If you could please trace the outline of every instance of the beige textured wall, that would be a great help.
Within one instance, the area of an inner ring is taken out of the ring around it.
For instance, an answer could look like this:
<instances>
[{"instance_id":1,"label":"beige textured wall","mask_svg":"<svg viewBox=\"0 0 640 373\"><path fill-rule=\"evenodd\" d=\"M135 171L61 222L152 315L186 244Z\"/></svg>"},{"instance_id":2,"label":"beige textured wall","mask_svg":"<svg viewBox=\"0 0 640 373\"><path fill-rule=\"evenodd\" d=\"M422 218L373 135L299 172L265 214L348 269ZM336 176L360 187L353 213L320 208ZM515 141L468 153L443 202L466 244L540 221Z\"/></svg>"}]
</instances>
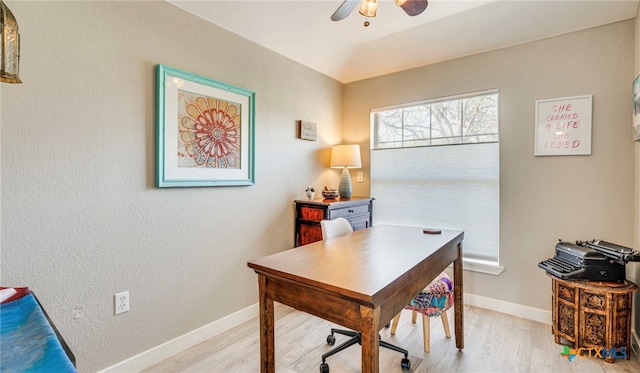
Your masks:
<instances>
[{"instance_id":1,"label":"beige textured wall","mask_svg":"<svg viewBox=\"0 0 640 373\"><path fill-rule=\"evenodd\" d=\"M341 140L342 84L186 13L165 2L7 2L19 23L22 38L21 85L3 85L1 94L2 132L1 284L5 286L28 286L33 288L76 355L80 372L90 372L105 368L257 302L257 276L245 265L248 260L293 246L293 199L304 197L304 186L338 182L338 173L328 169L327 148ZM154 189L155 129L155 65L161 63L256 91L255 155L256 186ZM318 123L319 137L315 142L296 139L295 122L298 118ZM113 294L126 290L130 292L130 313L113 316ZM72 308L83 307L84 318L72 320Z\"/></svg>"},{"instance_id":2,"label":"beige textured wall","mask_svg":"<svg viewBox=\"0 0 640 373\"><path fill-rule=\"evenodd\" d=\"M540 41L423 67L345 85L344 94L345 141L359 141L366 150L369 146L369 110L373 108L487 89L498 88L500 95L500 163L501 167L500 230L500 261L507 269L499 276L465 271L465 290L469 293L541 309L551 310L550 281L543 270L537 268L537 263L553 255L555 243L561 237L566 240L605 239L627 246L633 246L634 192L634 152L630 134L631 93L630 86L633 77L634 21L630 20ZM592 156L533 157L535 100L557 98L593 94ZM354 186L356 194L369 187L368 183Z\"/></svg>"},{"instance_id":3,"label":"beige textured wall","mask_svg":"<svg viewBox=\"0 0 640 373\"><path fill-rule=\"evenodd\" d=\"M343 92L341 84L185 13L164 2L7 2L20 23L22 43L21 85L2 85L0 93L2 171L0 281L4 286L31 286L37 293L77 356L81 372L102 369L257 302L256 277L246 266L247 260L293 245L292 200L303 196L303 186L337 183L338 174L326 168L328 146L341 141L362 143L365 183L354 183L354 194L368 195L368 110L374 107L495 87L501 91L502 139L501 255L506 271L499 277L466 272L467 292L539 308L550 308L549 281L535 263L550 256L556 239L606 238L630 246L634 241L634 210L636 248L640 247L639 217L640 147L635 145L635 210L634 205L634 146L629 142L630 82L633 78L634 22L629 21L530 44L492 52L347 85ZM155 67L159 62L256 91L256 186L233 188L154 189ZM533 158L533 107L535 99L594 94L593 155L586 157ZM318 122L319 141L296 140L294 123L298 118ZM113 317L113 293L126 290L131 292L131 312ZM84 318L72 321L72 308L83 307ZM640 48L635 47L635 70L640 72Z\"/></svg>"}]
</instances>

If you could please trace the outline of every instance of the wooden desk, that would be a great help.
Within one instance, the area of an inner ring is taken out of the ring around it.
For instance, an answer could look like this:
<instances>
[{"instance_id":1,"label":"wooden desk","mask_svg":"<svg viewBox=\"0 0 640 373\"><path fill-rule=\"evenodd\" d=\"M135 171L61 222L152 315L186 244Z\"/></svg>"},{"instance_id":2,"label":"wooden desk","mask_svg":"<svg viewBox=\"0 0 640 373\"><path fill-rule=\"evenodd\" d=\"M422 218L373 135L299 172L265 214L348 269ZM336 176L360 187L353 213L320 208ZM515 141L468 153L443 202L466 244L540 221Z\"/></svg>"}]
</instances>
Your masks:
<instances>
[{"instance_id":1,"label":"wooden desk","mask_svg":"<svg viewBox=\"0 0 640 373\"><path fill-rule=\"evenodd\" d=\"M281 303L362 333L362 373L379 373L379 330L391 320L405 305L450 264L454 264L455 331L456 345L460 350L464 347L463 334L463 314L462 243L464 232L443 230L439 235L424 234L421 228L380 225L335 238L299 247L248 262L248 266L258 273L260 318L261 373L275 373L274 301Z\"/></svg>"}]
</instances>

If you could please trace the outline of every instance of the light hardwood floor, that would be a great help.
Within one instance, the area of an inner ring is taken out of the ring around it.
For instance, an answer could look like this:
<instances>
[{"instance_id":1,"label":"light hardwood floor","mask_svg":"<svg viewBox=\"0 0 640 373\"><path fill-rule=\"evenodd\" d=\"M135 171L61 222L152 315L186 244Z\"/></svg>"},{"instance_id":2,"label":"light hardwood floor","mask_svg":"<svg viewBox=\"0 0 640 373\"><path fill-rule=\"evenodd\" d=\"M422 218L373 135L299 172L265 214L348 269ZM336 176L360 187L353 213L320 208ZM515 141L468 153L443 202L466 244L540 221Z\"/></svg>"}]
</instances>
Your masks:
<instances>
[{"instance_id":1,"label":"light hardwood floor","mask_svg":"<svg viewBox=\"0 0 640 373\"><path fill-rule=\"evenodd\" d=\"M423 353L421 317L416 324L411 324L411 313L404 310L395 336L391 336L387 327L380 332L382 339L410 350L411 372L572 372L580 373L599 372L640 372L640 363L634 354L630 360L618 359L612 364L596 358L576 357L570 361L561 355L564 346L555 344L550 325L475 307L465 306L465 348L460 352L455 346L455 338L446 339L440 319L431 318L431 353ZM175 372L240 373L259 373L259 345L258 322L255 318L155 365L145 370L145 373ZM331 349L325 341L331 327L337 327L329 322L276 303L276 372L281 373L297 373L318 372L322 354ZM360 346L356 345L327 359L331 373L345 373L360 372ZM382 348L380 352L380 373L403 373L400 364L402 354ZM453 334L453 309L448 313ZM345 337L339 336L335 345L340 344Z\"/></svg>"}]
</instances>

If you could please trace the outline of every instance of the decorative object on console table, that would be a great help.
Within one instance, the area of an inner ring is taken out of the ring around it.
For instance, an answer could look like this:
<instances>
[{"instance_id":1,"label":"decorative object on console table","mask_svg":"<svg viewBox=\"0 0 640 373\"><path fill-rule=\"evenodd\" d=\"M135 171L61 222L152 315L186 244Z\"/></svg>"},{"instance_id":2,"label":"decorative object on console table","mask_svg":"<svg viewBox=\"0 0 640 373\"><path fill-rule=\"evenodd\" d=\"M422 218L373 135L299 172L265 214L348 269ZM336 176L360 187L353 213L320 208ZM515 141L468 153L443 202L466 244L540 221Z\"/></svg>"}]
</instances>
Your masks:
<instances>
[{"instance_id":1,"label":"decorative object on console table","mask_svg":"<svg viewBox=\"0 0 640 373\"><path fill-rule=\"evenodd\" d=\"M573 343L575 349L584 348L600 351L605 361L611 363L615 362L615 358L630 358L631 351L630 336L632 312L632 295L638 288L634 283L627 281L623 283L582 280L564 280L549 274L552 279L552 332L554 336L555 343L561 344L561 337Z\"/></svg>"},{"instance_id":2,"label":"decorative object on console table","mask_svg":"<svg viewBox=\"0 0 640 373\"><path fill-rule=\"evenodd\" d=\"M349 169L354 168L360 168L361 166L360 148L358 144L352 145L335 145L332 149L330 168L342 168L342 172L339 187L339 193L341 198L350 198L352 193L352 187Z\"/></svg>"},{"instance_id":3,"label":"decorative object on console table","mask_svg":"<svg viewBox=\"0 0 640 373\"><path fill-rule=\"evenodd\" d=\"M339 194L338 190L334 189L329 189L325 186L322 192L321 192L323 197L327 200L335 200L338 196Z\"/></svg>"},{"instance_id":4,"label":"decorative object on console table","mask_svg":"<svg viewBox=\"0 0 640 373\"><path fill-rule=\"evenodd\" d=\"M342 217L348 220L354 230L368 228L372 226L372 210L373 198L355 197L345 200L324 200L318 199L311 201L306 201L298 200L294 201L295 207L295 231L294 240L295 246L300 246L322 240L322 234L320 220L332 220L339 217Z\"/></svg>"},{"instance_id":5,"label":"decorative object on console table","mask_svg":"<svg viewBox=\"0 0 640 373\"><path fill-rule=\"evenodd\" d=\"M307 200L310 201L314 199L315 195L315 190L312 186L308 186L305 191L306 192Z\"/></svg>"}]
</instances>

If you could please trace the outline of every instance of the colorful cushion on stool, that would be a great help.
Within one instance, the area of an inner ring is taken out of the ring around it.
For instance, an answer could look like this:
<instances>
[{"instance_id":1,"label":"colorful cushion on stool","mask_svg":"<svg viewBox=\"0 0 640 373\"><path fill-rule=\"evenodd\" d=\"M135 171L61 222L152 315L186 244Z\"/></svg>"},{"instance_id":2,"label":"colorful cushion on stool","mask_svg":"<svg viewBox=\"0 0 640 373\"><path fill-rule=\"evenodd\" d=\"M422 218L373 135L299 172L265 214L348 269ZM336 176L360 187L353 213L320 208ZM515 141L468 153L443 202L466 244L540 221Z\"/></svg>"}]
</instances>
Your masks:
<instances>
[{"instance_id":1,"label":"colorful cushion on stool","mask_svg":"<svg viewBox=\"0 0 640 373\"><path fill-rule=\"evenodd\" d=\"M429 316L439 316L441 312L448 310L454 304L453 293L453 284L449 276L444 273L442 273L434 280L407 305L405 309L416 311Z\"/></svg>"}]
</instances>

